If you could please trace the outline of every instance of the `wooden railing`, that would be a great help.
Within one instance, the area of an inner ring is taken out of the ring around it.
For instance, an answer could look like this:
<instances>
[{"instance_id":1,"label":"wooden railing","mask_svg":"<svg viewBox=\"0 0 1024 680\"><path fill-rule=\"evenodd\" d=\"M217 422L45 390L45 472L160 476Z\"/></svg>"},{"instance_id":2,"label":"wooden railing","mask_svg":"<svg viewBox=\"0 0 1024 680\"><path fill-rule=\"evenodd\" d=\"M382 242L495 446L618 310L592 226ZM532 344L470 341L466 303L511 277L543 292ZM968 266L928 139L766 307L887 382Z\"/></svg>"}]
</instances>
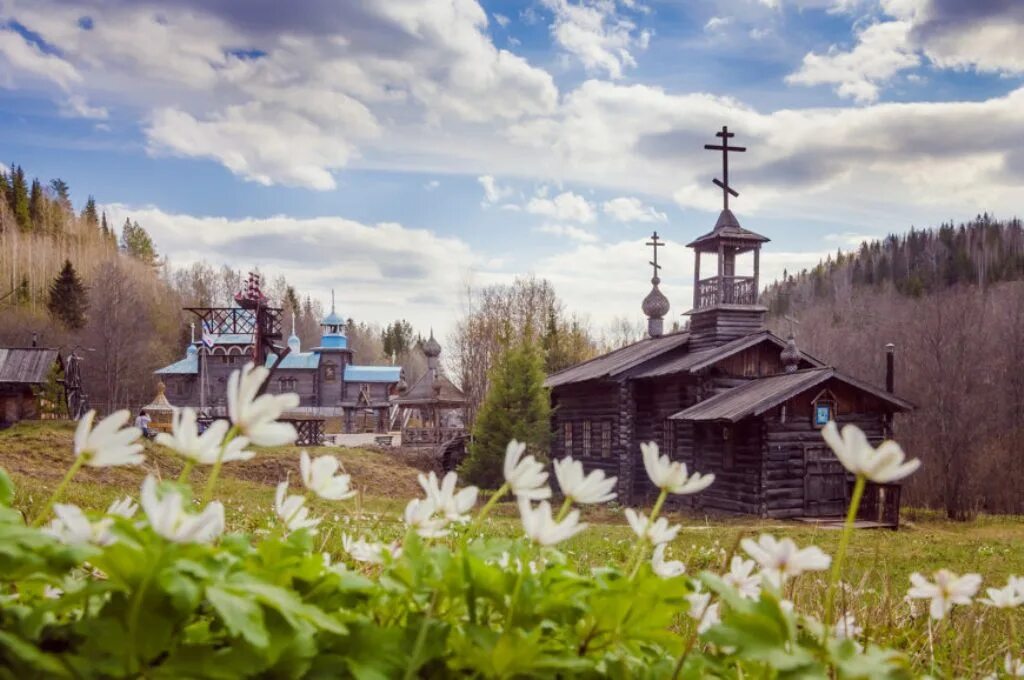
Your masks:
<instances>
[{"instance_id":1,"label":"wooden railing","mask_svg":"<svg viewBox=\"0 0 1024 680\"><path fill-rule=\"evenodd\" d=\"M717 304L757 304L757 289L754 277L740 276L715 276L698 281L697 308L701 309L711 307Z\"/></svg>"},{"instance_id":2,"label":"wooden railing","mask_svg":"<svg viewBox=\"0 0 1024 680\"><path fill-rule=\"evenodd\" d=\"M465 434L464 428L427 428L407 427L402 430L402 446L431 445L438 445L454 437Z\"/></svg>"}]
</instances>

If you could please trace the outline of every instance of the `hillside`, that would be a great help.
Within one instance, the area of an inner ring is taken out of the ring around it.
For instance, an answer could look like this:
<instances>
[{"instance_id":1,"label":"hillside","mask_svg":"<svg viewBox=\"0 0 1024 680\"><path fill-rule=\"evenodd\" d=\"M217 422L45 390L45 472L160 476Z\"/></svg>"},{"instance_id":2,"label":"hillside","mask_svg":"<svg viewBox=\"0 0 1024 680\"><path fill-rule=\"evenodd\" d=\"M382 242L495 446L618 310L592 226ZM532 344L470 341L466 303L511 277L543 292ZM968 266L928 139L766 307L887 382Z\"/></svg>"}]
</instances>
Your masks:
<instances>
[{"instance_id":1,"label":"hillside","mask_svg":"<svg viewBox=\"0 0 1024 680\"><path fill-rule=\"evenodd\" d=\"M849 372L880 384L884 381L884 346L890 342L896 345L896 392L916 403L917 409L896 422L899 441L926 464L905 488L909 503L942 508L952 517L965 518L978 511L1024 514L1024 461L1018 453L1024 448L1024 315L1024 230L1020 220L997 221L985 215L967 223L911 232L862 245L857 252L836 254L812 269L792 275L766 289L763 299L772 313L771 325L783 335L790 331L785 315L800 321L795 327L799 346Z\"/></svg>"}]
</instances>

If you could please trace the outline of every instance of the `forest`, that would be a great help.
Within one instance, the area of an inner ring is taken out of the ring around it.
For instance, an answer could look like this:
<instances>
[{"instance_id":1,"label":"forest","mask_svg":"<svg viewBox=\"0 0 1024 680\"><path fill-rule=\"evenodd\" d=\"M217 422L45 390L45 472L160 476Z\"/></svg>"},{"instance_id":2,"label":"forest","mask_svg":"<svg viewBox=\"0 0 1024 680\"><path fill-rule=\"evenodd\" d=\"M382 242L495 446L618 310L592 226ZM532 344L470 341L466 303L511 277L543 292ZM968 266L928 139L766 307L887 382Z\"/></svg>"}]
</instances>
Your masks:
<instances>
[{"instance_id":1,"label":"forest","mask_svg":"<svg viewBox=\"0 0 1024 680\"><path fill-rule=\"evenodd\" d=\"M1024 458L1024 324L1024 227L1019 219L1001 221L985 214L966 223L910 232L863 244L853 253L838 253L809 270L787 276L765 289L763 300L772 312L772 325L783 337L793 329L800 348L853 375L884 385L885 344L896 345L896 391L916 404L916 411L897 419L897 438L925 464L906 486L905 504L941 508L951 518L965 519L979 512L1024 514Z\"/></svg>"}]
</instances>

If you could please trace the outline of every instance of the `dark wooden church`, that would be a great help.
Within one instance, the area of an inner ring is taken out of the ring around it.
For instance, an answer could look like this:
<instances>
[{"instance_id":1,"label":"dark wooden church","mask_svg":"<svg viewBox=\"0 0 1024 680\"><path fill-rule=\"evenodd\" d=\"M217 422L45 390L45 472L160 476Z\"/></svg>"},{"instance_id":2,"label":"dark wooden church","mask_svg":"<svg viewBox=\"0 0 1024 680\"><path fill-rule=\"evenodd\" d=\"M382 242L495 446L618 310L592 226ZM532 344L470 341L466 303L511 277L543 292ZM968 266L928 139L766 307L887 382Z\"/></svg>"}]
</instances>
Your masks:
<instances>
[{"instance_id":1,"label":"dark wooden church","mask_svg":"<svg viewBox=\"0 0 1024 680\"><path fill-rule=\"evenodd\" d=\"M819 435L828 420L859 425L875 444L891 433L894 414L913 408L910 403L892 394L892 346L889 350L887 390L844 374L798 348L792 333L786 341L765 328L767 309L758 303L760 246L770 240L742 227L728 206L729 195L739 195L728 184L728 152L746 150L728 143L733 134L723 127L721 144L704 147L723 152L724 178L714 183L723 189L724 207L712 231L688 243L696 258L693 305L688 329L664 334L663 325L670 303L659 289L658 234L647 245L654 247L652 289L641 305L648 320L648 338L551 375L545 384L551 389L555 435L551 456L573 455L590 468L601 468L618 477L618 495L622 503L637 503L654 495L640 455L640 442L654 441L672 458L686 462L693 471L716 474L716 481L704 492L684 499L698 509L770 517L833 517L845 512L852 481ZM870 486L861 517L893 524L898 520L899 486ZM701 278L702 256L715 262L712 275ZM748 274L739 274L739 256L748 256Z\"/></svg>"}]
</instances>

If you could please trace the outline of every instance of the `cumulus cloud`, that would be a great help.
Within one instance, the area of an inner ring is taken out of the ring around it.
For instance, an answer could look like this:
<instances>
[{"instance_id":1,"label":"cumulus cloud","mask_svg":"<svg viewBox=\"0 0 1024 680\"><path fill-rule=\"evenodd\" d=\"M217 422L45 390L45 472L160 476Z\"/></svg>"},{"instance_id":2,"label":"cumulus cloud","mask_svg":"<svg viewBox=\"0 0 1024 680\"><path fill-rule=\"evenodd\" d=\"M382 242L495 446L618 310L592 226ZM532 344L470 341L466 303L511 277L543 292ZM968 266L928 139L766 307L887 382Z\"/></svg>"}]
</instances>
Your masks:
<instances>
[{"instance_id":1,"label":"cumulus cloud","mask_svg":"<svg viewBox=\"0 0 1024 680\"><path fill-rule=\"evenodd\" d=\"M592 223L595 219L596 215L593 205L582 196L567 190L551 198L540 195L533 196L525 207L526 212L533 214L546 216L559 220L584 224Z\"/></svg>"},{"instance_id":2,"label":"cumulus cloud","mask_svg":"<svg viewBox=\"0 0 1024 680\"><path fill-rule=\"evenodd\" d=\"M109 115L108 110L104 107L95 107L90 105L82 95L70 95L61 107L61 115L68 117L72 117L102 120L108 119Z\"/></svg>"},{"instance_id":3,"label":"cumulus cloud","mask_svg":"<svg viewBox=\"0 0 1024 680\"><path fill-rule=\"evenodd\" d=\"M10 87L15 85L15 77L39 78L56 84L65 91L73 84L81 81L82 77L73 65L55 54L44 52L39 45L31 43L24 37L11 28L0 28L0 64L4 64L6 75L0 77L7 81L5 84Z\"/></svg>"},{"instance_id":4,"label":"cumulus cloud","mask_svg":"<svg viewBox=\"0 0 1024 680\"><path fill-rule=\"evenodd\" d=\"M713 16L704 24L704 31L708 33L716 33L721 31L734 21L731 17L727 17Z\"/></svg>"},{"instance_id":5,"label":"cumulus cloud","mask_svg":"<svg viewBox=\"0 0 1024 680\"><path fill-rule=\"evenodd\" d=\"M646 205L639 199L634 197L618 197L605 202L602 207L603 212L619 222L667 222L667 214Z\"/></svg>"},{"instance_id":6,"label":"cumulus cloud","mask_svg":"<svg viewBox=\"0 0 1024 680\"><path fill-rule=\"evenodd\" d=\"M489 205L496 204L511 196L515 192L511 186L500 186L493 176L489 175L484 175L477 178L484 191L484 198L483 205Z\"/></svg>"},{"instance_id":7,"label":"cumulus cloud","mask_svg":"<svg viewBox=\"0 0 1024 680\"><path fill-rule=\"evenodd\" d=\"M542 0L544 5L554 13L554 20L551 26L551 34L559 46L579 60L586 70L597 73L602 72L614 79L622 78L625 68L636 66L634 51L646 49L651 36L649 31L639 30L634 22L618 13L615 0L583 0L575 4L567 0Z\"/></svg>"},{"instance_id":8,"label":"cumulus cloud","mask_svg":"<svg viewBox=\"0 0 1024 680\"><path fill-rule=\"evenodd\" d=\"M597 235L584 229L571 225L548 223L550 224L544 224L536 228L535 231L562 237L565 237L578 242L591 243L598 241Z\"/></svg>"}]
</instances>

